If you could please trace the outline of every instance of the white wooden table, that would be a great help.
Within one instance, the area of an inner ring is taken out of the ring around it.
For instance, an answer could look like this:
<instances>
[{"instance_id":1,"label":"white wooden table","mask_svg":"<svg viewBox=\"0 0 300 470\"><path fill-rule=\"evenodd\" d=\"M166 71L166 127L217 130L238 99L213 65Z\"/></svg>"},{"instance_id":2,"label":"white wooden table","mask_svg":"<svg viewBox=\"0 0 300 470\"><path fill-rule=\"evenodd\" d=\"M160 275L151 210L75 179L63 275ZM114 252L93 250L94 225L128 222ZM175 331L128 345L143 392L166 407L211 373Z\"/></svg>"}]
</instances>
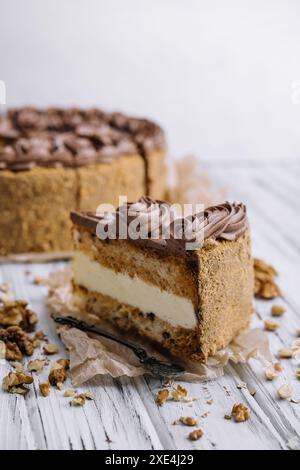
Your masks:
<instances>
[{"instance_id":1,"label":"white wooden table","mask_svg":"<svg viewBox=\"0 0 300 470\"><path fill-rule=\"evenodd\" d=\"M191 405L171 402L159 408L153 400L159 385L154 379L114 380L108 377L96 379L81 389L93 392L95 399L81 408L69 407L69 399L63 397L62 392L52 389L49 398L41 398L36 381L33 390L25 397L0 392L0 449L217 449L275 449L300 448L300 405L277 399L276 394L278 386L287 380L293 384L296 394L300 399L300 381L293 376L297 366L289 360L283 360L284 370L283 377L273 382L266 382L262 368L256 362L245 366L230 365L220 380L202 384L184 384L197 400ZM295 338L295 330L300 327L300 292L299 277L300 255L300 162L288 165L278 164L271 167L262 165L238 167L234 165L208 167L209 172L218 184L231 188L231 197L247 204L252 225L254 255L260 257L274 265L280 273L279 283L283 292L282 302L287 308L287 312L281 320L282 326L277 332L269 333L273 354L281 347L289 345ZM48 319L44 305L46 297L46 288L32 284L33 276L46 276L49 272L63 268L63 262L40 265L17 265L9 264L0 266L0 282L9 281L13 283L15 298L27 299L39 316L39 327L48 334L50 341L58 344L62 355L63 348L54 331L54 327ZM205 434L199 441L191 442L186 438L190 428L171 424L182 415L190 415L197 418ZM238 424L224 419L224 414L229 413L233 404L239 402L246 404L251 409L251 419L247 422ZM257 314L254 322L262 328L262 319L269 316L272 302L258 301L256 305ZM252 397L248 390L236 388L243 381L258 391ZM0 366L0 380L7 373L9 367L3 360Z\"/></svg>"}]
</instances>

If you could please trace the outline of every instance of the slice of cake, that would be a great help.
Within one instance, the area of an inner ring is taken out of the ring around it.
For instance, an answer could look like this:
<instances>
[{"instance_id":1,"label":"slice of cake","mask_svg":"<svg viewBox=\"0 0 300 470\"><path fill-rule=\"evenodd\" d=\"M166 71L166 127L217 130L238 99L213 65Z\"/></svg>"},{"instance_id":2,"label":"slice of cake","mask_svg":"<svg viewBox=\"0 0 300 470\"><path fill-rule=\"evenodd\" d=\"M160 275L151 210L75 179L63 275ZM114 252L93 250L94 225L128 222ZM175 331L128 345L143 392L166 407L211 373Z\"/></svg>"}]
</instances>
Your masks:
<instances>
[{"instance_id":1,"label":"slice of cake","mask_svg":"<svg viewBox=\"0 0 300 470\"><path fill-rule=\"evenodd\" d=\"M201 241L194 250L187 249L187 239L184 235L180 240L174 227L182 226L182 219L176 224L170 208L170 218L166 217L167 204L142 197L137 203L125 205L114 214L71 213L75 251L73 266L73 279L75 299L82 312L89 312L113 323L123 330L133 330L155 341L174 354L196 361L203 361L230 342L238 332L247 326L251 318L253 291L253 264L251 256L248 222L245 205L227 203L207 209L200 220L193 239ZM140 221L134 227L146 228L147 238L137 238L129 227L133 220ZM115 239L102 237L103 232L108 233L116 220ZM126 215L127 239L121 229L120 215ZM154 214L154 230L149 230L149 214ZM169 232L163 229L166 222L170 228ZM191 220L198 220L196 213Z\"/></svg>"},{"instance_id":2,"label":"slice of cake","mask_svg":"<svg viewBox=\"0 0 300 470\"><path fill-rule=\"evenodd\" d=\"M72 244L69 215L71 210L95 210L101 201L119 206L119 196L126 196L130 200L139 198L145 192L157 198L163 198L166 190L165 147L164 134L160 127L148 120L129 117L119 113L106 113L96 109L87 110L77 109L49 109L21 108L10 111L0 118L0 256L17 253L57 251L71 251Z\"/></svg>"}]
</instances>

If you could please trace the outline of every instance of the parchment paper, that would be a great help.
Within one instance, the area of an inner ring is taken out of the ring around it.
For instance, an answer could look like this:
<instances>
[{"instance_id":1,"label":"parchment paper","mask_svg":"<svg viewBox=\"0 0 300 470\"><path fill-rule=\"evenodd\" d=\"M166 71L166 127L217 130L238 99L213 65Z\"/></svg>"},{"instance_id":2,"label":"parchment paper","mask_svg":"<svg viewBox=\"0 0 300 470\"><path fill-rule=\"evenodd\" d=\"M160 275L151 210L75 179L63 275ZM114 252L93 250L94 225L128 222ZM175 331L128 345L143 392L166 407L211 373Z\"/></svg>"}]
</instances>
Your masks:
<instances>
[{"instance_id":1,"label":"parchment paper","mask_svg":"<svg viewBox=\"0 0 300 470\"><path fill-rule=\"evenodd\" d=\"M98 375L109 375L113 377L118 377L122 376L135 377L143 375L147 373L141 366L131 351L127 348L109 340L91 335L74 328L69 328L65 326L59 326L58 332L70 355L70 367L71 377L74 385L79 385ZM272 361L267 334L263 330L249 328L236 337L234 341L227 347L221 350L208 360L207 364L197 364L186 361L182 364L186 367L186 372L179 380L198 382L205 380L215 379L224 373L224 367L230 361L237 363L245 363L252 359L258 360L265 366L269 365ZM81 319L80 314L73 304L70 268L60 272L52 273L47 281L49 290L48 303L49 311L62 315L71 315ZM130 339L147 349L149 353L161 359L177 361L179 359L172 358L159 350L146 340L130 334ZM93 315L85 316L84 320L121 336L121 332L109 324L102 322Z\"/></svg>"}]
</instances>

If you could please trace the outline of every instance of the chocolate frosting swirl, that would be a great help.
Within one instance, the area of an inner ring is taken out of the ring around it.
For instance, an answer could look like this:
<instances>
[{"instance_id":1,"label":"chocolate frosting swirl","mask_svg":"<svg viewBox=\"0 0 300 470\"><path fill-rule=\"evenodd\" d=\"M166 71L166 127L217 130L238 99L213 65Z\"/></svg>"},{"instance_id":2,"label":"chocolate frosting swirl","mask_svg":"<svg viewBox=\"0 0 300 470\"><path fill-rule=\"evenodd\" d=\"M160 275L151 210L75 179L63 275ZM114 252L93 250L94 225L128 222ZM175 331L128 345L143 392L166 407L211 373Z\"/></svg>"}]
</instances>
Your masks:
<instances>
[{"instance_id":1,"label":"chocolate frosting swirl","mask_svg":"<svg viewBox=\"0 0 300 470\"><path fill-rule=\"evenodd\" d=\"M196 242L196 248L200 248L207 239L234 241L248 229L248 221L246 207L241 203L226 203L207 208L203 213L197 213L185 218L178 218L172 208L167 202L155 200L148 197L143 197L136 202L128 203L119 207L115 213L87 213L71 212L71 218L73 223L95 233L99 223L106 227L115 224L116 228L116 238L120 238L121 224L125 223L128 230L128 240L143 247L150 247L164 254L182 254L187 253L187 243ZM139 228L139 233L143 233L143 238L132 237L129 229L133 220Z\"/></svg>"},{"instance_id":2,"label":"chocolate frosting swirl","mask_svg":"<svg viewBox=\"0 0 300 470\"><path fill-rule=\"evenodd\" d=\"M69 109L52 108L41 110L34 108L26 107L18 109L11 110L4 116L0 117L0 170L9 170L13 171L28 170L37 166L46 167L77 167L91 164L111 161L126 154L139 153L146 157L154 150L165 148L164 134L161 128L152 122L145 119L138 119L126 116L120 113L108 113L95 109L84 110L75 108Z\"/></svg>"}]
</instances>

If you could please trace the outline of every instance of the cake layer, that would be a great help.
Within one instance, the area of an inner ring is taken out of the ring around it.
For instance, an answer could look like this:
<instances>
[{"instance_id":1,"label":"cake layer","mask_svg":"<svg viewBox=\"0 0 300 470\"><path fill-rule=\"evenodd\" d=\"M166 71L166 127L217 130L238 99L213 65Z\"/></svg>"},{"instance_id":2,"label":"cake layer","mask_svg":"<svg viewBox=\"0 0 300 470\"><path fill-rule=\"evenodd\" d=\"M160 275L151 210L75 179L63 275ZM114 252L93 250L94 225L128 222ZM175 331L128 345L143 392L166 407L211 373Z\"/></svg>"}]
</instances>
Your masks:
<instances>
[{"instance_id":1,"label":"cake layer","mask_svg":"<svg viewBox=\"0 0 300 470\"><path fill-rule=\"evenodd\" d=\"M138 308L141 312L146 314L151 313L175 327L181 327L189 329L194 329L197 324L193 303L188 299L163 290L156 286L146 282L136 276L132 277L127 274L114 271L89 258L84 252L76 252L73 262L73 277L75 284L85 288L92 292L111 297L120 303L129 305Z\"/></svg>"},{"instance_id":2,"label":"cake layer","mask_svg":"<svg viewBox=\"0 0 300 470\"><path fill-rule=\"evenodd\" d=\"M95 315L104 320L109 322L124 331L132 331L155 342L175 355L181 357L185 357L195 361L202 361L205 359L201 351L198 328L189 329L171 325L168 321L162 319L152 313L145 313L133 306L119 302L114 298L88 290L75 284L74 287L74 295L75 301L80 310L85 313Z\"/></svg>"}]
</instances>

